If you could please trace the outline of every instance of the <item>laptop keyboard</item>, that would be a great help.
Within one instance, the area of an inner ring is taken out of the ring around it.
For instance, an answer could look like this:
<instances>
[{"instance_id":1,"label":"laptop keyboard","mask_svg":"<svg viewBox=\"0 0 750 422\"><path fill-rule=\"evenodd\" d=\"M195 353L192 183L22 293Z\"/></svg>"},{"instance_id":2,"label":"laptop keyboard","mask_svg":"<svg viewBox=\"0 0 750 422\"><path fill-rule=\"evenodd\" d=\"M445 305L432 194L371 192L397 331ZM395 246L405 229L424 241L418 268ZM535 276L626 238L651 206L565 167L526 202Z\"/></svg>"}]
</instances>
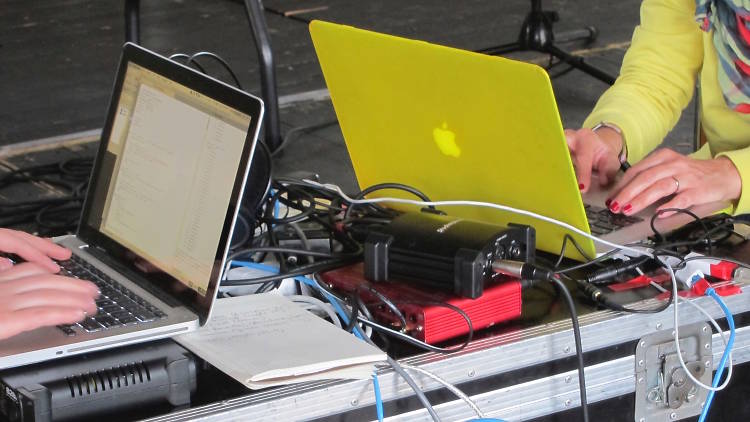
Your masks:
<instances>
[{"instance_id":1,"label":"laptop keyboard","mask_svg":"<svg viewBox=\"0 0 750 422\"><path fill-rule=\"evenodd\" d=\"M74 254L69 261L58 262L61 267L61 274L91 281L99 287L101 294L96 301L98 310L96 315L88 317L76 324L56 326L69 336L77 334L73 327L78 327L87 332L96 332L122 326L139 324L153 321L167 317L164 313L133 292L90 264L84 261Z\"/></svg>"},{"instance_id":2,"label":"laptop keyboard","mask_svg":"<svg viewBox=\"0 0 750 422\"><path fill-rule=\"evenodd\" d=\"M605 235L612 232L639 222L644 220L638 217L612 213L609 209L603 207L599 207L587 204L584 205L590 228L592 234L599 236Z\"/></svg>"}]
</instances>

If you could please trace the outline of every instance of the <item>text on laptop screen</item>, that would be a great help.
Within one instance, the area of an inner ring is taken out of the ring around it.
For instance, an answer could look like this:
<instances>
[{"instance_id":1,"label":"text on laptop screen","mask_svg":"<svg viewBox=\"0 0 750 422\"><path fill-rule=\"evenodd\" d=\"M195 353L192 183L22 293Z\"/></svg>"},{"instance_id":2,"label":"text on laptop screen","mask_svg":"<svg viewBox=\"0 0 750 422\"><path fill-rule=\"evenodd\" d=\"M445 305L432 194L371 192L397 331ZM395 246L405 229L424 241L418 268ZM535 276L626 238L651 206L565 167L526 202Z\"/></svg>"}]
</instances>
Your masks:
<instances>
[{"instance_id":1,"label":"text on laptop screen","mask_svg":"<svg viewBox=\"0 0 750 422\"><path fill-rule=\"evenodd\" d=\"M237 170L251 121L251 117L210 98L133 63L128 63L105 158L111 170L104 197L97 196L96 212L89 216L89 224L130 250L143 260L142 266L164 271L201 295L206 294Z\"/></svg>"}]
</instances>

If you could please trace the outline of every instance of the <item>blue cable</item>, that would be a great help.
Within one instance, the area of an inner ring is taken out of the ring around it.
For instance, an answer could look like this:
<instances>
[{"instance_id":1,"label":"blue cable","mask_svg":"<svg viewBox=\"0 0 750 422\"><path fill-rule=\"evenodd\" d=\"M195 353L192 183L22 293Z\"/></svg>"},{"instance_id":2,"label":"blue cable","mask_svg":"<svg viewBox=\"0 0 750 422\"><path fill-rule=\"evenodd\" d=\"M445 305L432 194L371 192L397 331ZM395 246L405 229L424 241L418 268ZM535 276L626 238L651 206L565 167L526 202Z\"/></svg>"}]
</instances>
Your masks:
<instances>
[{"instance_id":1,"label":"blue cable","mask_svg":"<svg viewBox=\"0 0 750 422\"><path fill-rule=\"evenodd\" d=\"M278 198L274 201L273 210L273 217L277 219L280 213L280 205ZM275 190L271 189L269 192L270 197L274 196L276 192Z\"/></svg>"},{"instance_id":2,"label":"blue cable","mask_svg":"<svg viewBox=\"0 0 750 422\"><path fill-rule=\"evenodd\" d=\"M319 285L316 281L302 276L295 276L294 279L310 286L319 291L332 305L344 324L349 325L349 319L346 313L340 305L338 299L322 288ZM377 375L373 372L373 386L375 398L375 404L378 420L383 422L384 416L383 405L380 388ZM278 268L263 264L246 261L237 261L235 260L230 262L230 265L240 266L248 268L252 268L272 273L279 273ZM354 330L353 334L361 340L365 340L359 330Z\"/></svg>"},{"instance_id":3,"label":"blue cable","mask_svg":"<svg viewBox=\"0 0 750 422\"><path fill-rule=\"evenodd\" d=\"M327 291L319 286L316 281L302 276L295 276L294 279L310 286L319 291L332 305L344 324L349 325L349 319L346 313L340 305L338 299ZM243 266L241 267L253 268L272 273L277 274L279 273L279 269L275 267L264 264L246 261L239 261L233 260L229 265ZM355 329L354 335L363 340L364 339L359 331Z\"/></svg>"},{"instance_id":4,"label":"blue cable","mask_svg":"<svg viewBox=\"0 0 750 422\"><path fill-rule=\"evenodd\" d=\"M712 297L719 305L722 309L726 317L730 330L730 335L713 379L712 386L717 387L720 383L724 371L735 339L735 326L733 316L729 309L719 295L715 291L713 288L708 288L705 293L708 296ZM715 395L715 391L709 391L706 401L699 418L698 422L704 422L708 414L710 406Z\"/></svg>"},{"instance_id":5,"label":"blue cable","mask_svg":"<svg viewBox=\"0 0 750 422\"><path fill-rule=\"evenodd\" d=\"M375 403L378 421L382 422L384 418L383 404L380 389L378 378L376 373L373 373L372 380L373 378L373 384L375 399Z\"/></svg>"}]
</instances>

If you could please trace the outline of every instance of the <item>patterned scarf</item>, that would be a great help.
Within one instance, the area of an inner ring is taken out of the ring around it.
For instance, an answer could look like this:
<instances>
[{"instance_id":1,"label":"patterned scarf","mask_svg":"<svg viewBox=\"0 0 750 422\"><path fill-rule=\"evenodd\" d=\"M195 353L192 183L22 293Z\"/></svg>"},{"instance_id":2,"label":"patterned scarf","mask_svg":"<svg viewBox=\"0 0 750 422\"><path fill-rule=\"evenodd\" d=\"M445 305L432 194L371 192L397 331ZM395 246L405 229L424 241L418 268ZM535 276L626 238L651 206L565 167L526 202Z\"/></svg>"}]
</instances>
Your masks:
<instances>
[{"instance_id":1,"label":"patterned scarf","mask_svg":"<svg viewBox=\"0 0 750 422\"><path fill-rule=\"evenodd\" d=\"M708 32L714 29L713 40L719 59L719 67L718 77L725 101L730 108L738 112L750 114L750 0L696 0L696 13L695 17L702 30Z\"/></svg>"}]
</instances>

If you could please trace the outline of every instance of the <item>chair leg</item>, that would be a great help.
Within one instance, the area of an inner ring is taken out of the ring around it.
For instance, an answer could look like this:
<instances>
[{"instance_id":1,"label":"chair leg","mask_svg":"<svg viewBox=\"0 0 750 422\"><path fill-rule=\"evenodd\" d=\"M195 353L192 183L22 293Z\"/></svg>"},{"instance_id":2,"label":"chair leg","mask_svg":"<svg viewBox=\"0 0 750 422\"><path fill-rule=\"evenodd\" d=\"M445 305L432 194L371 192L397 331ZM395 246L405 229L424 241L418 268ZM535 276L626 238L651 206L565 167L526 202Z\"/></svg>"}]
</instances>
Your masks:
<instances>
[{"instance_id":1,"label":"chair leg","mask_svg":"<svg viewBox=\"0 0 750 422\"><path fill-rule=\"evenodd\" d=\"M264 126L265 140L267 146L271 152L276 150L282 141L275 69L273 54L270 43L270 38L263 12L263 6L260 0L244 0L246 12L254 38L256 48L260 64L261 91L265 106Z\"/></svg>"},{"instance_id":2,"label":"chair leg","mask_svg":"<svg viewBox=\"0 0 750 422\"><path fill-rule=\"evenodd\" d=\"M140 22L139 18L140 0L126 0L125 3L124 13L125 23L125 40L129 42L133 42L140 45Z\"/></svg>"}]
</instances>

